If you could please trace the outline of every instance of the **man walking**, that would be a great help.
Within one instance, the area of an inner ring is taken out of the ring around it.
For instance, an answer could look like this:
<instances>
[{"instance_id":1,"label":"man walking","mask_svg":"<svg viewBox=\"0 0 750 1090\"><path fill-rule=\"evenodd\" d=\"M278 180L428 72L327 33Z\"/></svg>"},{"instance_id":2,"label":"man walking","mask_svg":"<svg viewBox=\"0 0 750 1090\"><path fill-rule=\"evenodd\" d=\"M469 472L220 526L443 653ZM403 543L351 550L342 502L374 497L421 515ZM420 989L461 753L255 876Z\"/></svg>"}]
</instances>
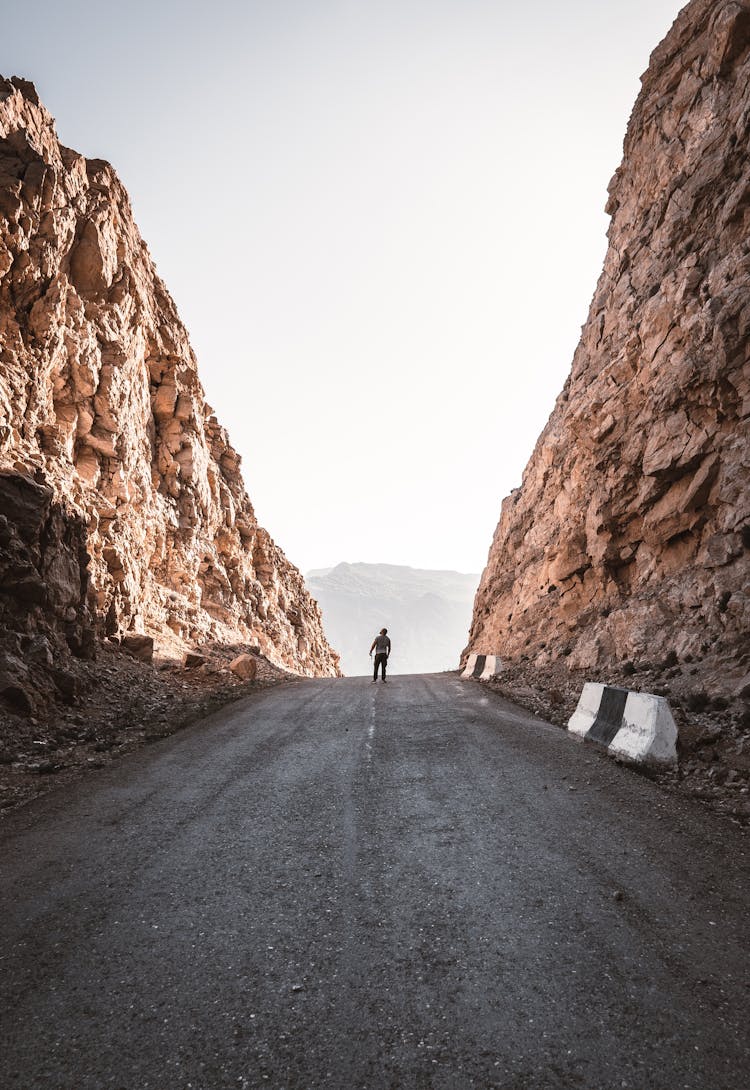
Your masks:
<instances>
[{"instance_id":1,"label":"man walking","mask_svg":"<svg viewBox=\"0 0 750 1090\"><path fill-rule=\"evenodd\" d=\"M374 639L370 649L370 657L375 650L373 683L377 682L378 670L380 666L382 673L382 681L386 684L386 665L391 649L391 642L387 635L387 628L382 628L378 636Z\"/></svg>"}]
</instances>

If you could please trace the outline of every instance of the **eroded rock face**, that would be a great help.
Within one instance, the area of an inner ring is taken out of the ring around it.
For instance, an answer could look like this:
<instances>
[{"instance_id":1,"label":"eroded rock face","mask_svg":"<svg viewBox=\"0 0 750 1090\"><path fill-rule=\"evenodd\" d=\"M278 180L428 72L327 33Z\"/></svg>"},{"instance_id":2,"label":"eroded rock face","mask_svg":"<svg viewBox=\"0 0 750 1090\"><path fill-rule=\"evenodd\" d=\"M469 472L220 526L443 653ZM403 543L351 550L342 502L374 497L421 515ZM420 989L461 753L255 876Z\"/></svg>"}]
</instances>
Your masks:
<instances>
[{"instance_id":1,"label":"eroded rock face","mask_svg":"<svg viewBox=\"0 0 750 1090\"><path fill-rule=\"evenodd\" d=\"M147 633L162 641L195 643L208 638L232 644L254 643L272 662L305 675L335 675L338 658L325 641L318 607L308 595L301 576L257 522L240 474L240 460L204 397L187 334L134 223L127 195L109 163L85 158L59 144L52 120L27 81L0 80L0 470L21 480L18 490L43 489L47 510L54 506L66 528L79 527L75 548L87 555L84 598L65 607L77 611L102 634ZM24 611L8 600L13 588L3 587L7 613ZM26 630L43 624L26 611Z\"/></svg>"},{"instance_id":2,"label":"eroded rock face","mask_svg":"<svg viewBox=\"0 0 750 1090\"><path fill-rule=\"evenodd\" d=\"M525 471L521 488L506 498L475 603L469 650L529 659L540 667L564 654L571 666L594 669L625 660L658 662L671 655L687 661L720 656L727 673L740 671L750 629L750 448L748 422L750 411L750 168L750 3L692 0L653 55L627 130L623 161L609 187L609 249L569 378Z\"/></svg>"}]
</instances>

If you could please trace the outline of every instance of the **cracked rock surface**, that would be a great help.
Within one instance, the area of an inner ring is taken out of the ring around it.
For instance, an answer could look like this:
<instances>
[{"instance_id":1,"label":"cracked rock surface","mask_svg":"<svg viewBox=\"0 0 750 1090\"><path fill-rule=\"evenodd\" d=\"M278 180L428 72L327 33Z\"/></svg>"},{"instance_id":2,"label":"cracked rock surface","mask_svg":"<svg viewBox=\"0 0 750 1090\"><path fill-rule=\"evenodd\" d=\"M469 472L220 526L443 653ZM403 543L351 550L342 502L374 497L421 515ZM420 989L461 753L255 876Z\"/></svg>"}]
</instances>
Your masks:
<instances>
[{"instance_id":1,"label":"cracked rock surface","mask_svg":"<svg viewBox=\"0 0 750 1090\"><path fill-rule=\"evenodd\" d=\"M627 661L641 677L667 666L647 684L658 684L667 669L682 669L708 709L720 705L719 721L739 747L750 726L746 679L750 665L750 564L750 341L750 168L747 151L750 128L750 3L692 0L652 56L626 134L623 160L609 186L609 248L569 377L526 468L521 487L506 498L477 595L468 651L497 654L551 678L561 669L609 682Z\"/></svg>"},{"instance_id":2,"label":"cracked rock surface","mask_svg":"<svg viewBox=\"0 0 750 1090\"><path fill-rule=\"evenodd\" d=\"M107 637L148 660L152 649L176 662L208 645L232 647L235 656L252 650L277 669L310 676L336 676L339 658L326 642L319 611L300 574L257 522L242 479L239 457L204 396L186 330L138 232L126 192L108 162L88 159L58 143L53 121L29 82L0 78L0 712L17 720L42 715L51 702L77 701L77 674L70 661L92 662Z\"/></svg>"}]
</instances>

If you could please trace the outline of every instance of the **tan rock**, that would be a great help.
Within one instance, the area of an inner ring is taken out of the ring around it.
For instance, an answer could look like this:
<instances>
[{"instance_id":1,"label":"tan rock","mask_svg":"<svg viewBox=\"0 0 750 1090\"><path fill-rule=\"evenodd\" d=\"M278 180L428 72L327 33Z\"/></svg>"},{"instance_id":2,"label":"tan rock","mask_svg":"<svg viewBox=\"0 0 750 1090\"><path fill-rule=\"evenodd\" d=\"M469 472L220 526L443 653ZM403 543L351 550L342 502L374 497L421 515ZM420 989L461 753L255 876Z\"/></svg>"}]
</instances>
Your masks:
<instances>
[{"instance_id":1,"label":"tan rock","mask_svg":"<svg viewBox=\"0 0 750 1090\"><path fill-rule=\"evenodd\" d=\"M230 665L230 670L238 677L243 680L253 680L257 674L257 658L251 655L245 654L241 654L234 659Z\"/></svg>"},{"instance_id":2,"label":"tan rock","mask_svg":"<svg viewBox=\"0 0 750 1090\"><path fill-rule=\"evenodd\" d=\"M153 637L143 634L128 634L122 637L121 644L122 649L141 661L149 662L153 661L154 645Z\"/></svg>"},{"instance_id":3,"label":"tan rock","mask_svg":"<svg viewBox=\"0 0 750 1090\"><path fill-rule=\"evenodd\" d=\"M606 671L606 666L627 659L658 662L673 651L679 656L739 657L750 630L750 435L747 421L750 375L747 359L750 271L750 171L747 165L746 120L750 110L750 2L691 0L653 54L624 139L624 158L609 186L609 248L569 377L524 473L522 486L506 499L477 595L468 651L494 648L506 658L551 662L563 654L570 666Z\"/></svg>"},{"instance_id":4,"label":"tan rock","mask_svg":"<svg viewBox=\"0 0 750 1090\"><path fill-rule=\"evenodd\" d=\"M89 630L115 636L141 626L158 639L246 645L262 638L264 655L285 670L311 675L337 675L337 658L325 640L319 609L307 592L300 574L258 524L240 473L240 459L206 402L187 334L133 220L128 197L109 163L85 159L59 145L52 119L27 81L0 79L0 142L3 154L0 205L0 472L40 476L50 491L42 503L51 532L62 535L56 544L37 531L20 580L0 562L0 581L13 582L17 603L0 602L0 631L56 627L63 642L86 648ZM78 569L78 536L85 526L86 572ZM67 587L76 619L69 623L60 612ZM46 579L51 579L52 599L45 607ZM182 595L179 609L168 597L171 591Z\"/></svg>"}]
</instances>

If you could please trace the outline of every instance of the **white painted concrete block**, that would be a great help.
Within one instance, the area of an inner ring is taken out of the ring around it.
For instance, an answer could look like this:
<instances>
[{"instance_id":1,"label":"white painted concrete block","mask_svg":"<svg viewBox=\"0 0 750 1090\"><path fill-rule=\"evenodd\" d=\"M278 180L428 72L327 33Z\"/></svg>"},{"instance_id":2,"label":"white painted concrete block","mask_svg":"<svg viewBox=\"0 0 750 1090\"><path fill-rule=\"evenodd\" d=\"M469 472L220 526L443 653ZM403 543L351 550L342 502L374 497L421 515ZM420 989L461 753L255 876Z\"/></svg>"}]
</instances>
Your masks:
<instances>
[{"instance_id":1,"label":"white painted concrete block","mask_svg":"<svg viewBox=\"0 0 750 1090\"><path fill-rule=\"evenodd\" d=\"M674 765L677 761L676 747L678 731L667 700L663 697L645 693L630 692L627 698L621 727L609 747L609 752L632 761L663 765Z\"/></svg>"},{"instance_id":2,"label":"white painted concrete block","mask_svg":"<svg viewBox=\"0 0 750 1090\"><path fill-rule=\"evenodd\" d=\"M462 679L467 679L474 678L480 680L486 680L500 673L502 665L500 657L496 655L487 655L471 654L468 657L464 671L460 675Z\"/></svg>"},{"instance_id":3,"label":"white painted concrete block","mask_svg":"<svg viewBox=\"0 0 750 1090\"><path fill-rule=\"evenodd\" d=\"M604 685L600 683L585 683L576 709L568 723L568 731L581 737L585 736L593 724L599 711Z\"/></svg>"},{"instance_id":4,"label":"white painted concrete block","mask_svg":"<svg viewBox=\"0 0 750 1090\"><path fill-rule=\"evenodd\" d=\"M492 677L496 676L501 672L502 666L502 662L499 656L495 655L487 655L484 669L480 675L480 680L488 680Z\"/></svg>"},{"instance_id":5,"label":"white painted concrete block","mask_svg":"<svg viewBox=\"0 0 750 1090\"><path fill-rule=\"evenodd\" d=\"M675 764L677 760L676 745L678 732L667 699L652 694L635 692L596 683L586 683L575 711L568 724L568 730L577 736L600 745L611 754L632 762L663 766Z\"/></svg>"},{"instance_id":6,"label":"white painted concrete block","mask_svg":"<svg viewBox=\"0 0 750 1090\"><path fill-rule=\"evenodd\" d=\"M464 670L460 676L463 679L468 679L472 677L478 656L475 654L469 654Z\"/></svg>"}]
</instances>

